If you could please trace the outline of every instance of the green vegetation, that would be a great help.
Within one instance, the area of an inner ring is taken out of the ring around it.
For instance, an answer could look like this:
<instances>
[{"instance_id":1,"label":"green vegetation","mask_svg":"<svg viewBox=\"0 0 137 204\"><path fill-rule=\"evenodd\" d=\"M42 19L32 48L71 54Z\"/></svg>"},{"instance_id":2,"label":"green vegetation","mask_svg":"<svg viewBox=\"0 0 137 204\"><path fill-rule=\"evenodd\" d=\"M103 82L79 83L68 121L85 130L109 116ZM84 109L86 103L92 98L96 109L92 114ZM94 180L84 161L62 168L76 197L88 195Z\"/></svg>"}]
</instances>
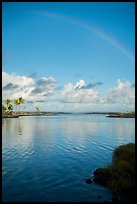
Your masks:
<instances>
[{"instance_id":1,"label":"green vegetation","mask_svg":"<svg viewBox=\"0 0 137 204\"><path fill-rule=\"evenodd\" d=\"M6 111L8 112L9 111L9 107L11 104L10 105L11 100L9 99L8 98L5 102L6 106Z\"/></svg>"},{"instance_id":2,"label":"green vegetation","mask_svg":"<svg viewBox=\"0 0 137 204\"><path fill-rule=\"evenodd\" d=\"M39 107L36 107L37 114L38 113L40 113L40 111Z\"/></svg>"},{"instance_id":3,"label":"green vegetation","mask_svg":"<svg viewBox=\"0 0 137 204\"><path fill-rule=\"evenodd\" d=\"M17 111L17 107L24 103L25 100L21 97L19 97L19 98L14 100L13 102L16 107L16 111ZM18 111L19 111L19 110L18 109Z\"/></svg>"},{"instance_id":4,"label":"green vegetation","mask_svg":"<svg viewBox=\"0 0 137 204\"><path fill-rule=\"evenodd\" d=\"M20 116L50 116L57 115L57 113L53 113L47 112L48 113L42 112L41 113L39 107L36 107L36 111L38 112L20 112L19 109L20 105L21 105L26 101L21 97L17 98L19 99L15 99L12 101L9 99L7 99L4 103L3 105L2 103L2 117L5 118L18 118ZM17 111L13 111L13 107L15 106L15 110ZM24 105L23 110L25 107Z\"/></svg>"},{"instance_id":5,"label":"green vegetation","mask_svg":"<svg viewBox=\"0 0 137 204\"><path fill-rule=\"evenodd\" d=\"M16 108L16 112L17 112L17 108L19 104L18 98L17 100L16 98L13 102Z\"/></svg>"},{"instance_id":6,"label":"green vegetation","mask_svg":"<svg viewBox=\"0 0 137 204\"><path fill-rule=\"evenodd\" d=\"M12 102L10 99L7 99L4 103L3 105L2 103L2 117L5 118L14 118L14 117L16 118L20 116L50 116L57 115L57 113L45 112L47 113L43 112L40 112L40 111L39 107L34 107L36 108L36 112L24 112L26 111L20 112L19 109L22 104L24 104L25 101L23 97L19 97L18 99L14 99ZM13 109L15 106L15 111L13 111ZM25 109L25 105L24 107L21 108Z\"/></svg>"},{"instance_id":7,"label":"green vegetation","mask_svg":"<svg viewBox=\"0 0 137 204\"><path fill-rule=\"evenodd\" d=\"M13 109L13 105L11 104L9 104L8 109L9 113L11 113Z\"/></svg>"},{"instance_id":8,"label":"green vegetation","mask_svg":"<svg viewBox=\"0 0 137 204\"><path fill-rule=\"evenodd\" d=\"M2 106L2 113L3 115L6 111L6 108L3 104Z\"/></svg>"},{"instance_id":9,"label":"green vegetation","mask_svg":"<svg viewBox=\"0 0 137 204\"><path fill-rule=\"evenodd\" d=\"M5 101L5 105L2 104L2 114L11 114L12 110L13 110L13 106L10 99L8 99Z\"/></svg>"},{"instance_id":10,"label":"green vegetation","mask_svg":"<svg viewBox=\"0 0 137 204\"><path fill-rule=\"evenodd\" d=\"M26 101L21 97L18 98L18 104L20 108L20 105L24 103Z\"/></svg>"},{"instance_id":11,"label":"green vegetation","mask_svg":"<svg viewBox=\"0 0 137 204\"><path fill-rule=\"evenodd\" d=\"M95 170L93 174L94 174L93 181L96 183L98 183L106 187L112 191L113 197L117 198L117 200L122 201L135 201L135 144L131 143L128 143L130 144L120 146L114 150L113 155L112 164L111 164L105 168L100 168Z\"/></svg>"},{"instance_id":12,"label":"green vegetation","mask_svg":"<svg viewBox=\"0 0 137 204\"><path fill-rule=\"evenodd\" d=\"M5 105L2 104L2 114L5 115L12 115L13 114L13 108L15 104L16 110L16 112L14 112L15 115L17 112L17 106L19 106L23 103L24 103L25 100L21 97L12 101L9 99L8 98L5 102Z\"/></svg>"}]
</instances>

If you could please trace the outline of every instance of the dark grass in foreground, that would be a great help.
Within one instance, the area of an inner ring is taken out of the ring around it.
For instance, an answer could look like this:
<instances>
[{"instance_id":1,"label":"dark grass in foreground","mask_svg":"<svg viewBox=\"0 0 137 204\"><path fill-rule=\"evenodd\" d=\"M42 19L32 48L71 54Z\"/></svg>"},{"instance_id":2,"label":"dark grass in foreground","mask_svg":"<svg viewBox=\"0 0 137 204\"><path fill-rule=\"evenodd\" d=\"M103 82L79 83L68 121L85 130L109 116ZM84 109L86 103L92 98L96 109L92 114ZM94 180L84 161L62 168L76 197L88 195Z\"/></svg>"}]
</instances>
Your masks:
<instances>
[{"instance_id":1,"label":"dark grass in foreground","mask_svg":"<svg viewBox=\"0 0 137 204\"><path fill-rule=\"evenodd\" d=\"M113 153L112 163L106 167L96 169L93 173L93 182L100 184L105 187L111 190L113 196L113 200L125 202L134 202L135 200L135 144L131 143L130 143L126 145L122 145L116 148Z\"/></svg>"}]
</instances>

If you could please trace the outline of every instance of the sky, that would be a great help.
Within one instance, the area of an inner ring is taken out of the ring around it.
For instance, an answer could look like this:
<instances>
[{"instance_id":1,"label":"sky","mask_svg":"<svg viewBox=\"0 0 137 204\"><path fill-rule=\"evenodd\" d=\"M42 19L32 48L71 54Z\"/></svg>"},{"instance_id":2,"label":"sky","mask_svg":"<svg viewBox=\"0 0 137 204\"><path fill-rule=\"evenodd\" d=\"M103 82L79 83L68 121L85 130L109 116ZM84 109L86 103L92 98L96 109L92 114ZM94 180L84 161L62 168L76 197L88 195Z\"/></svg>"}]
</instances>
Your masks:
<instances>
[{"instance_id":1,"label":"sky","mask_svg":"<svg viewBox=\"0 0 137 204\"><path fill-rule=\"evenodd\" d=\"M61 111L76 112L99 111L132 111L135 107L135 2L53 2L3 2L2 5L2 90L3 103L8 97L13 100L21 96L26 100L23 108L28 111L35 111L37 106L42 111Z\"/></svg>"}]
</instances>

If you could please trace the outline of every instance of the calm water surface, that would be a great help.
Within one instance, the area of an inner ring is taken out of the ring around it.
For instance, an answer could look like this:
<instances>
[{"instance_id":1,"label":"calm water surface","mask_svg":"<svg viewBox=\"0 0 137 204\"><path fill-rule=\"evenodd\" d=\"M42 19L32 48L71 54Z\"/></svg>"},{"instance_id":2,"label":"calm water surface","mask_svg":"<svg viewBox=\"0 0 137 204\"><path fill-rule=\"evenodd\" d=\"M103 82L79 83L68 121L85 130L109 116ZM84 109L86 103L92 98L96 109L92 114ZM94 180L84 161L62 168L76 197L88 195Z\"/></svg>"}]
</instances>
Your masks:
<instances>
[{"instance_id":1,"label":"calm water surface","mask_svg":"<svg viewBox=\"0 0 137 204\"><path fill-rule=\"evenodd\" d=\"M89 185L85 183L85 178L91 175L96 168L104 166L111 162L112 154L113 149L119 145L131 142L135 142L135 119L129 118L108 118L103 115L88 115L73 114L69 115L32 117L23 117L11 119L2 119L2 195L3 201L10 201L14 202L25 201L63 201L83 201L87 202L111 200L111 193L106 189L98 185L94 184ZM101 200L97 197L101 195Z\"/></svg>"}]
</instances>

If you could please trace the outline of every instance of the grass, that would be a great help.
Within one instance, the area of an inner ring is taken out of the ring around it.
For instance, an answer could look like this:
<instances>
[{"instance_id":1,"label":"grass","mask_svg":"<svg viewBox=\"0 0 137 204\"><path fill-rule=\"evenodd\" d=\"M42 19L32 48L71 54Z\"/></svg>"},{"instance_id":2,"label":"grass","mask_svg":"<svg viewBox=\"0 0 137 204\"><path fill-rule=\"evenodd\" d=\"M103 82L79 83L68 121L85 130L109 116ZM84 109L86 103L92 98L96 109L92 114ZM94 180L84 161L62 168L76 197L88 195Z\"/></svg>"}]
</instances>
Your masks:
<instances>
[{"instance_id":1,"label":"grass","mask_svg":"<svg viewBox=\"0 0 137 204\"><path fill-rule=\"evenodd\" d=\"M113 153L112 163L106 167L97 169L94 172L94 176L93 181L102 185L106 187L112 191L113 196L117 196L117 199L119 196L120 201L135 201L135 144L131 143L130 143L126 145L122 145L116 148Z\"/></svg>"}]
</instances>

